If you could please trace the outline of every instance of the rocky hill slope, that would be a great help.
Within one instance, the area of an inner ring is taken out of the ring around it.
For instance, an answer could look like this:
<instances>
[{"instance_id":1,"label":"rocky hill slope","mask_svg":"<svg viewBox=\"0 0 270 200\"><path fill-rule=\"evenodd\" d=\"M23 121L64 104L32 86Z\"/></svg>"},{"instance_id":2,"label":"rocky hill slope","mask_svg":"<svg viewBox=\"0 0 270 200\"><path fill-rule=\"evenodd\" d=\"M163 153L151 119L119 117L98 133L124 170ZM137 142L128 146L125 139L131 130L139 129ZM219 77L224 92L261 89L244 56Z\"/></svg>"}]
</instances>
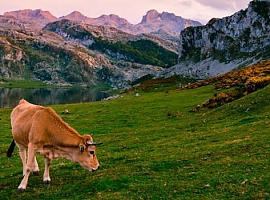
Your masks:
<instances>
[{"instance_id":1,"label":"rocky hill slope","mask_svg":"<svg viewBox=\"0 0 270 200\"><path fill-rule=\"evenodd\" d=\"M209 85L213 85L219 91L215 95L205 102L195 108L194 111L198 111L200 109L204 107L211 108L217 107L240 98L256 91L260 89L265 87L270 84L270 61L269 60L265 61L262 61L253 65L243 68L229 72L223 75L205 80L202 80L185 86L185 88L194 89L203 86Z\"/></svg>"},{"instance_id":2,"label":"rocky hill slope","mask_svg":"<svg viewBox=\"0 0 270 200\"><path fill-rule=\"evenodd\" d=\"M167 42L160 39L131 35L111 27L97 26L82 24L66 20L57 21L49 24L41 31L28 31L25 27L23 21L14 20L12 17L0 17L0 49L0 77L11 79L36 79L51 83L62 84L86 84L95 85L101 83L105 83L118 88L128 87L131 83L144 76L150 74L156 76L163 68L176 64L177 60L177 54L167 46Z\"/></svg>"},{"instance_id":3,"label":"rocky hill slope","mask_svg":"<svg viewBox=\"0 0 270 200\"><path fill-rule=\"evenodd\" d=\"M199 78L205 78L215 76L219 74L227 72L237 67L250 64L262 59L266 59L270 57L270 3L266 1L252 1L246 10L242 10L231 16L220 19L212 19L205 26L193 27L189 27L182 31L180 35L179 58L179 64L167 71L167 77L171 74L183 74Z\"/></svg>"}]
</instances>

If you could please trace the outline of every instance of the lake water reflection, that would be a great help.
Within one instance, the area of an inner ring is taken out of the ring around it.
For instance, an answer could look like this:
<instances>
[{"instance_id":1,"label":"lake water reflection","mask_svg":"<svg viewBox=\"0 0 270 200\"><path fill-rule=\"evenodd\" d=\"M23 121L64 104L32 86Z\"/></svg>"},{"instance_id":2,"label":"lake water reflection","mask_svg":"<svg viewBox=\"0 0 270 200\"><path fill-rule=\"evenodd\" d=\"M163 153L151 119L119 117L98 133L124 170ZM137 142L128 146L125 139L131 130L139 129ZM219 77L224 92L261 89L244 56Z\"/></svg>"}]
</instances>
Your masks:
<instances>
[{"instance_id":1,"label":"lake water reflection","mask_svg":"<svg viewBox=\"0 0 270 200\"><path fill-rule=\"evenodd\" d=\"M103 99L109 96L109 94L105 92L99 91L89 88L75 87L70 88L41 88L35 89L13 88L0 88L0 107L13 107L18 104L19 100L23 98L32 103L42 105L60 104L73 103L85 102L96 101Z\"/></svg>"}]
</instances>

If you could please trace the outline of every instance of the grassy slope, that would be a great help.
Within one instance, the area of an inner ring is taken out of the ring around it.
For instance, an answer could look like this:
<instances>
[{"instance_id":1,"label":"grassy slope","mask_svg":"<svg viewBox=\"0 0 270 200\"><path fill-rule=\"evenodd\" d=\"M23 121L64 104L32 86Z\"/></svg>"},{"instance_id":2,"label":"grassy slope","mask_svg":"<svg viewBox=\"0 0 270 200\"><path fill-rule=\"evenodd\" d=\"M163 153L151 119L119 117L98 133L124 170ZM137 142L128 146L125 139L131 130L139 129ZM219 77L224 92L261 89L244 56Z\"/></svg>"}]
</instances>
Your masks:
<instances>
[{"instance_id":1,"label":"grassy slope","mask_svg":"<svg viewBox=\"0 0 270 200\"><path fill-rule=\"evenodd\" d=\"M30 80L0 80L0 87L7 88L41 88L52 87L54 86L50 85L44 83L40 81Z\"/></svg>"},{"instance_id":2,"label":"grassy slope","mask_svg":"<svg viewBox=\"0 0 270 200\"><path fill-rule=\"evenodd\" d=\"M130 41L126 43L124 42L112 42L98 38L95 38L95 43L94 43L88 48L100 51L104 53L108 53L108 51L115 54L122 54L125 58L126 56L125 60L131 61L142 64L147 64L160 66L165 67L169 67L174 65L177 64L177 54L164 48L156 43L150 40L144 40Z\"/></svg>"},{"instance_id":3,"label":"grassy slope","mask_svg":"<svg viewBox=\"0 0 270 200\"><path fill-rule=\"evenodd\" d=\"M96 141L101 141L105 144L99 147L97 154L102 166L100 170L91 174L76 164L63 160L53 161L51 172L52 183L49 187L42 184L42 174L38 177L31 176L26 193L17 193L16 189L21 180L21 165L17 151L10 160L4 156L11 140L9 118L10 109L0 109L0 150L1 154L0 187L0 195L1 199L95 199L237 199L252 199L269 198L270 188L270 141L270 86L242 98L236 101L213 110L202 111L197 113L189 112L193 107L211 97L215 91L211 85L191 90L143 93L138 97L130 94L114 101L83 104L54 106L59 114L67 107L71 114L61 116L82 134L93 132ZM40 166L43 172L43 160L39 157Z\"/></svg>"}]
</instances>

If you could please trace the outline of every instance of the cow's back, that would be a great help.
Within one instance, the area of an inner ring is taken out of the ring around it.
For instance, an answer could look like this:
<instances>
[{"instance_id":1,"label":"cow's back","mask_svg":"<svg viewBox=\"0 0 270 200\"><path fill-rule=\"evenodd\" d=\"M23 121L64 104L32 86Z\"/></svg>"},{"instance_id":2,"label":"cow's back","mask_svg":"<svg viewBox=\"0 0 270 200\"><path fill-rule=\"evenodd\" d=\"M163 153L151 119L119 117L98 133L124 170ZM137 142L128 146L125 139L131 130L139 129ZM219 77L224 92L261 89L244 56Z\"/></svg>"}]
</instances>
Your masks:
<instances>
[{"instance_id":1,"label":"cow's back","mask_svg":"<svg viewBox=\"0 0 270 200\"><path fill-rule=\"evenodd\" d=\"M14 138L16 142L24 146L27 146L29 138L29 134L30 130L32 127L35 114L44 109L44 107L36 105L30 103L25 100L21 100L19 104L14 108L11 114L11 123L13 138Z\"/></svg>"}]
</instances>

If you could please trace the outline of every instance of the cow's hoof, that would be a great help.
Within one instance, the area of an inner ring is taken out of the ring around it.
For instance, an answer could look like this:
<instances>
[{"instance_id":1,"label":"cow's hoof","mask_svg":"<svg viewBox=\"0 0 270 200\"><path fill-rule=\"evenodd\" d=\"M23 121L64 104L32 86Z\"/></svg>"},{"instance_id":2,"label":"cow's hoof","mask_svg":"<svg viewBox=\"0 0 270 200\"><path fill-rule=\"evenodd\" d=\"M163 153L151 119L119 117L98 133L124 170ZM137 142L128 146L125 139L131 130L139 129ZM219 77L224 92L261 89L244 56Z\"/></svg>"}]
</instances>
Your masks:
<instances>
[{"instance_id":1,"label":"cow's hoof","mask_svg":"<svg viewBox=\"0 0 270 200\"><path fill-rule=\"evenodd\" d=\"M51 181L47 180L43 181L45 185L46 183L47 185L51 183Z\"/></svg>"},{"instance_id":2,"label":"cow's hoof","mask_svg":"<svg viewBox=\"0 0 270 200\"><path fill-rule=\"evenodd\" d=\"M19 193L21 193L25 191L26 190L22 188L18 188L17 191Z\"/></svg>"},{"instance_id":3,"label":"cow's hoof","mask_svg":"<svg viewBox=\"0 0 270 200\"><path fill-rule=\"evenodd\" d=\"M33 175L35 176L39 176L39 171L33 171Z\"/></svg>"}]
</instances>

